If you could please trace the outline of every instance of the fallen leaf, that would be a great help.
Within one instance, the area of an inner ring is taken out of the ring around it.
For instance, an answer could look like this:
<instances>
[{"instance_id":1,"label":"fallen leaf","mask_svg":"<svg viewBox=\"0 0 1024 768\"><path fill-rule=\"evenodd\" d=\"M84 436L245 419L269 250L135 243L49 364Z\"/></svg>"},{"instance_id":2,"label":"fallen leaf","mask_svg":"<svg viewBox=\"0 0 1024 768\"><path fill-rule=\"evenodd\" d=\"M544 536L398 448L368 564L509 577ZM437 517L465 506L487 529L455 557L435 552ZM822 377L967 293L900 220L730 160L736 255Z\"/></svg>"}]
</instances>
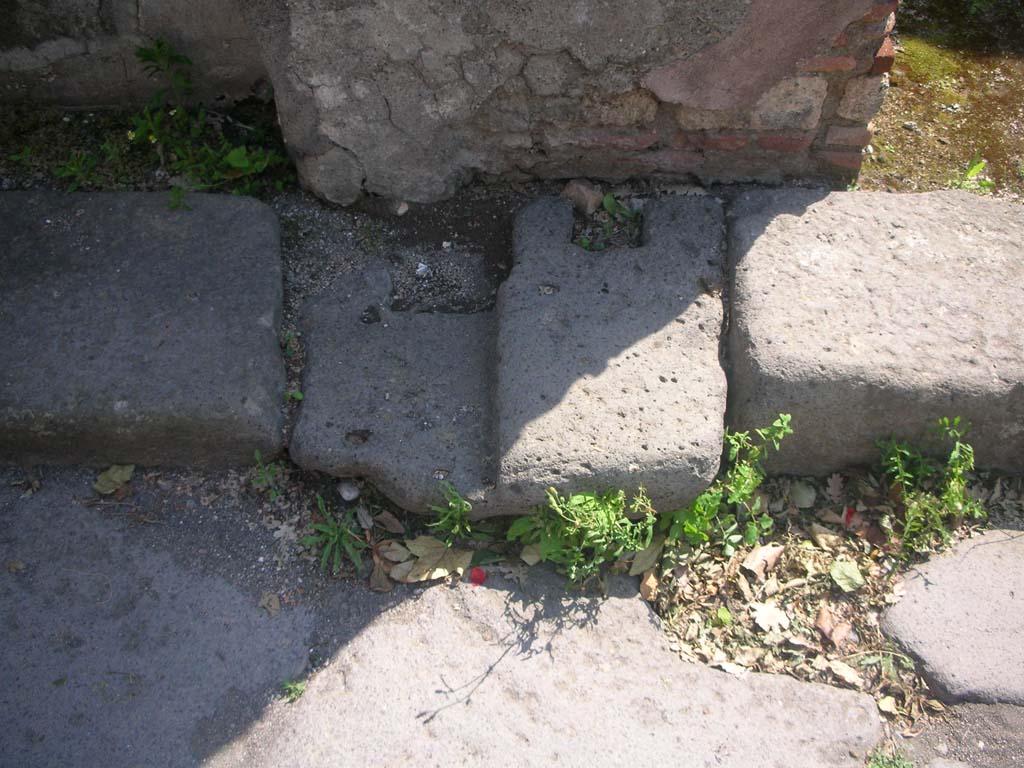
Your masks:
<instances>
[{"instance_id":1,"label":"fallen leaf","mask_svg":"<svg viewBox=\"0 0 1024 768\"><path fill-rule=\"evenodd\" d=\"M738 664L723 661L712 664L711 666L726 672L740 678L744 677L750 673L749 669Z\"/></svg>"},{"instance_id":2,"label":"fallen leaf","mask_svg":"<svg viewBox=\"0 0 1024 768\"><path fill-rule=\"evenodd\" d=\"M766 632L771 632L782 629L787 629L790 624L790 617L774 603L755 603L750 604L755 623Z\"/></svg>"},{"instance_id":3,"label":"fallen leaf","mask_svg":"<svg viewBox=\"0 0 1024 768\"><path fill-rule=\"evenodd\" d=\"M442 541L432 536L422 535L414 539L405 541L406 548L416 557L422 559L439 559L447 549L447 545Z\"/></svg>"},{"instance_id":4,"label":"fallen leaf","mask_svg":"<svg viewBox=\"0 0 1024 768\"><path fill-rule=\"evenodd\" d=\"M841 590L847 593L851 593L856 591L865 585L865 580L856 562L848 560L836 560L830 568L829 575Z\"/></svg>"},{"instance_id":5,"label":"fallen leaf","mask_svg":"<svg viewBox=\"0 0 1024 768\"><path fill-rule=\"evenodd\" d=\"M23 561L15 559L16 560L10 560L6 562L6 569L9 573L16 574L20 573L26 570L26 565Z\"/></svg>"},{"instance_id":6,"label":"fallen leaf","mask_svg":"<svg viewBox=\"0 0 1024 768\"><path fill-rule=\"evenodd\" d=\"M416 557L397 564L391 568L390 575L391 580L407 583L435 580L453 575L460 577L470 565L473 553L468 550L450 549L442 542L430 536L421 536L406 542L407 549Z\"/></svg>"},{"instance_id":7,"label":"fallen leaf","mask_svg":"<svg viewBox=\"0 0 1024 768\"><path fill-rule=\"evenodd\" d=\"M408 577L416 562L416 558L411 558L407 560L396 564L390 569L389 575L392 580L404 583L408 582Z\"/></svg>"},{"instance_id":8,"label":"fallen leaf","mask_svg":"<svg viewBox=\"0 0 1024 768\"><path fill-rule=\"evenodd\" d=\"M833 660L828 662L827 667L832 674L838 679L852 686L860 688L863 684L863 680L858 672L850 666L843 662L838 660Z\"/></svg>"},{"instance_id":9,"label":"fallen leaf","mask_svg":"<svg viewBox=\"0 0 1024 768\"><path fill-rule=\"evenodd\" d=\"M827 483L826 492L831 501L835 502L839 502L843 496L844 479L842 475L838 473L834 473L828 477Z\"/></svg>"},{"instance_id":10,"label":"fallen leaf","mask_svg":"<svg viewBox=\"0 0 1024 768\"><path fill-rule=\"evenodd\" d=\"M643 574L640 584L640 594L643 599L648 602L653 602L656 597L659 583L659 581L656 569L652 568Z\"/></svg>"},{"instance_id":11,"label":"fallen leaf","mask_svg":"<svg viewBox=\"0 0 1024 768\"><path fill-rule=\"evenodd\" d=\"M390 592L393 587L393 583L381 563L375 557L374 567L370 575L369 584L371 590L379 592Z\"/></svg>"},{"instance_id":12,"label":"fallen leaf","mask_svg":"<svg viewBox=\"0 0 1024 768\"><path fill-rule=\"evenodd\" d=\"M654 538L649 546L636 554L629 572L629 576L638 576L655 567L660 561L661 556L665 541L665 536L659 535Z\"/></svg>"},{"instance_id":13,"label":"fallen leaf","mask_svg":"<svg viewBox=\"0 0 1024 768\"><path fill-rule=\"evenodd\" d=\"M733 622L733 618L731 613L725 605L719 607L716 612L715 619L716 623L720 626L730 626Z\"/></svg>"},{"instance_id":14,"label":"fallen leaf","mask_svg":"<svg viewBox=\"0 0 1024 768\"><path fill-rule=\"evenodd\" d=\"M114 493L120 489L131 480L135 467L134 465L111 465L108 469L101 473L93 485L94 490L103 495L109 495Z\"/></svg>"},{"instance_id":15,"label":"fallen leaf","mask_svg":"<svg viewBox=\"0 0 1024 768\"><path fill-rule=\"evenodd\" d=\"M741 567L755 576L758 582L764 583L768 572L774 568L785 549L784 545L763 545L752 550L742 562Z\"/></svg>"},{"instance_id":16,"label":"fallen leaf","mask_svg":"<svg viewBox=\"0 0 1024 768\"><path fill-rule=\"evenodd\" d=\"M877 706L880 711L887 714L895 716L897 715L899 711L895 698L892 696L885 696L877 701Z\"/></svg>"},{"instance_id":17,"label":"fallen leaf","mask_svg":"<svg viewBox=\"0 0 1024 768\"><path fill-rule=\"evenodd\" d=\"M369 511L363 506L356 507L356 518L361 528L365 530L369 530L373 528L374 522L373 518Z\"/></svg>"},{"instance_id":18,"label":"fallen leaf","mask_svg":"<svg viewBox=\"0 0 1024 768\"><path fill-rule=\"evenodd\" d=\"M405 528L395 515L388 511L382 511L373 518L374 523L389 532L394 534L401 535L405 533Z\"/></svg>"},{"instance_id":19,"label":"fallen leaf","mask_svg":"<svg viewBox=\"0 0 1024 768\"><path fill-rule=\"evenodd\" d=\"M257 606L266 610L270 618L274 618L281 610L280 599L277 594L270 592L264 592Z\"/></svg>"},{"instance_id":20,"label":"fallen leaf","mask_svg":"<svg viewBox=\"0 0 1024 768\"><path fill-rule=\"evenodd\" d=\"M521 558L527 565L532 566L537 564L541 559L539 544L531 544L524 547L520 555Z\"/></svg>"},{"instance_id":21,"label":"fallen leaf","mask_svg":"<svg viewBox=\"0 0 1024 768\"><path fill-rule=\"evenodd\" d=\"M801 481L796 481L791 484L789 495L790 499L794 505L801 509L809 508L813 506L817 494L814 488L808 484Z\"/></svg>"},{"instance_id":22,"label":"fallen leaf","mask_svg":"<svg viewBox=\"0 0 1024 768\"><path fill-rule=\"evenodd\" d=\"M829 550L838 548L842 543L843 537L830 529L817 523L812 522L810 526L810 535L815 544L822 549Z\"/></svg>"},{"instance_id":23,"label":"fallen leaf","mask_svg":"<svg viewBox=\"0 0 1024 768\"><path fill-rule=\"evenodd\" d=\"M408 549L398 542L393 540L388 540L380 544L377 548L378 553L383 557L392 562L397 563L405 562L412 557L412 553Z\"/></svg>"},{"instance_id":24,"label":"fallen leaf","mask_svg":"<svg viewBox=\"0 0 1024 768\"><path fill-rule=\"evenodd\" d=\"M946 708L943 703L937 700L933 699L926 699L924 703L926 707L934 712L942 712L946 710Z\"/></svg>"}]
</instances>

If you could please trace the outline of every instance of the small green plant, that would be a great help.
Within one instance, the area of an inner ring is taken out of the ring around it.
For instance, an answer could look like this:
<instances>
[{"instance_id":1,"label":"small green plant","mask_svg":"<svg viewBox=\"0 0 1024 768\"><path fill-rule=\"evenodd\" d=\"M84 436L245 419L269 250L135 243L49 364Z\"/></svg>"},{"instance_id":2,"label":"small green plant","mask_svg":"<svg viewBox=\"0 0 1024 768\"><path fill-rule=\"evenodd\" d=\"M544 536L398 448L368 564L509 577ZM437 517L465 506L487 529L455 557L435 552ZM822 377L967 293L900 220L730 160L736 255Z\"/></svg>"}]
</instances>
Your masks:
<instances>
[{"instance_id":1,"label":"small green plant","mask_svg":"<svg viewBox=\"0 0 1024 768\"><path fill-rule=\"evenodd\" d=\"M21 152L15 153L8 156L11 161L22 164L26 164L30 162L33 156L33 152L31 147L24 147Z\"/></svg>"},{"instance_id":2,"label":"small green plant","mask_svg":"<svg viewBox=\"0 0 1024 768\"><path fill-rule=\"evenodd\" d=\"M982 175L987 167L987 161L981 158L980 152L976 151L971 160L966 171L959 177L949 182L949 187L983 194L991 194L997 186L994 181Z\"/></svg>"},{"instance_id":3,"label":"small green plant","mask_svg":"<svg viewBox=\"0 0 1024 768\"><path fill-rule=\"evenodd\" d=\"M539 507L530 515L517 519L507 532L508 541L516 541L527 547L534 547L539 560L554 563L574 583L581 583L598 573L602 564L616 560L625 552L644 550L651 542L655 519L654 511L644 489L640 488L631 503L627 504L625 492L621 490L602 493L579 493L564 497L553 488L547 490L547 503Z\"/></svg>"},{"instance_id":4,"label":"small green plant","mask_svg":"<svg viewBox=\"0 0 1024 768\"><path fill-rule=\"evenodd\" d=\"M254 455L256 466L254 470L252 484L256 490L267 491L271 502L275 501L281 495L278 486L282 474L282 470L279 464L275 462L263 463L261 451L255 450Z\"/></svg>"},{"instance_id":5,"label":"small green plant","mask_svg":"<svg viewBox=\"0 0 1024 768\"><path fill-rule=\"evenodd\" d=\"M447 544L451 546L456 539L469 537L472 533L472 525L469 518L469 514L472 510L472 504L464 499L449 482L444 481L439 485L446 501L445 506L431 505L430 510L440 515L437 521L430 523L427 527L436 530L443 535Z\"/></svg>"},{"instance_id":6,"label":"small green plant","mask_svg":"<svg viewBox=\"0 0 1024 768\"><path fill-rule=\"evenodd\" d=\"M682 540L695 547L709 542L720 545L725 556L730 557L741 544L752 545L773 527L773 520L761 506L761 497L755 498L755 492L765 478L764 459L770 449L778 450L781 440L792 432L790 414L780 414L770 427L754 430L755 440L749 432L725 432L728 467L711 486L686 507L663 517L660 524L670 544Z\"/></svg>"},{"instance_id":7,"label":"small green plant","mask_svg":"<svg viewBox=\"0 0 1024 768\"><path fill-rule=\"evenodd\" d=\"M367 547L367 542L359 537L353 510L348 510L340 522L328 512L322 496L317 493L316 500L319 513L324 520L324 523L313 523L312 528L318 533L302 538L302 544L307 547L319 549L321 553L320 564L322 570L327 570L329 566L333 574L340 571L343 561L347 557L358 571L362 566L362 558L359 552Z\"/></svg>"},{"instance_id":8,"label":"small green plant","mask_svg":"<svg viewBox=\"0 0 1024 768\"><path fill-rule=\"evenodd\" d=\"M294 681L289 680L281 682L281 686L284 697L289 704L294 703L299 700L306 690L307 685L307 681Z\"/></svg>"},{"instance_id":9,"label":"small green plant","mask_svg":"<svg viewBox=\"0 0 1024 768\"><path fill-rule=\"evenodd\" d=\"M869 757L868 768L914 768L913 764L899 752L895 752L890 754L880 748Z\"/></svg>"},{"instance_id":10,"label":"small green plant","mask_svg":"<svg viewBox=\"0 0 1024 768\"><path fill-rule=\"evenodd\" d=\"M135 53L147 74L166 84L158 89L149 103L133 120L133 128L127 134L131 143L153 151L160 166L172 176L182 177L193 190L227 188L238 194L252 194L268 186L267 172L286 165L285 157L253 142L236 143L230 140L221 129L224 116L216 120L202 108L193 108L186 102L193 89L190 60L176 51L166 41L157 39L151 45L138 48ZM176 183L172 188L171 208L188 208L184 203L186 186ZM256 139L260 138L251 127L236 124Z\"/></svg>"},{"instance_id":11,"label":"small green plant","mask_svg":"<svg viewBox=\"0 0 1024 768\"><path fill-rule=\"evenodd\" d=\"M285 392L285 401L290 403L295 401L295 403L300 402L304 400L304 394L301 390L295 389L290 389Z\"/></svg>"},{"instance_id":12,"label":"small green plant","mask_svg":"<svg viewBox=\"0 0 1024 768\"><path fill-rule=\"evenodd\" d=\"M898 495L900 504L894 515L883 520L883 524L900 543L902 552L906 555L929 553L948 544L953 531L965 521L981 519L986 513L981 503L969 496L966 475L974 469L974 450L964 439L970 427L958 417L951 419L944 417L938 420L935 430L942 439L953 444L944 465L926 456L911 444L893 439L879 442L883 475Z\"/></svg>"},{"instance_id":13,"label":"small green plant","mask_svg":"<svg viewBox=\"0 0 1024 768\"><path fill-rule=\"evenodd\" d=\"M55 169L54 173L59 178L70 179L69 191L74 191L83 186L89 186L95 182L95 171L98 160L94 154L76 149L66 161Z\"/></svg>"},{"instance_id":14,"label":"small green plant","mask_svg":"<svg viewBox=\"0 0 1024 768\"><path fill-rule=\"evenodd\" d=\"M298 353L299 349L297 334L292 331L284 331L281 337L281 346L283 355L287 358L292 358Z\"/></svg>"}]
</instances>

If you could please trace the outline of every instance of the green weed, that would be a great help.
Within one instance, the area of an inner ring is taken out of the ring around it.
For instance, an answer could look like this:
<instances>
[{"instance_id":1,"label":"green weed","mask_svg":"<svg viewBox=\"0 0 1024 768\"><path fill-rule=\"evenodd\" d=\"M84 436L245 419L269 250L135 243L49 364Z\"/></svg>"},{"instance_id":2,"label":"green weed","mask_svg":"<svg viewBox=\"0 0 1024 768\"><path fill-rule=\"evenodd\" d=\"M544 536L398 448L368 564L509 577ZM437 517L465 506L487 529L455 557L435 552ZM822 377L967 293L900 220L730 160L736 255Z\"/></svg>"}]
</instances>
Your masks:
<instances>
[{"instance_id":1,"label":"green weed","mask_svg":"<svg viewBox=\"0 0 1024 768\"><path fill-rule=\"evenodd\" d=\"M94 154L80 150L75 150L68 159L54 170L54 174L59 178L71 180L68 189L73 192L81 187L94 185L96 179L95 172L98 161Z\"/></svg>"},{"instance_id":2,"label":"green weed","mask_svg":"<svg viewBox=\"0 0 1024 768\"><path fill-rule=\"evenodd\" d=\"M255 489L268 492L271 503L281 495L278 486L283 474L281 466L275 462L263 463L261 452L257 450L253 452L256 465L253 474L252 484Z\"/></svg>"},{"instance_id":3,"label":"green weed","mask_svg":"<svg viewBox=\"0 0 1024 768\"><path fill-rule=\"evenodd\" d=\"M506 533L508 540L535 547L539 560L554 563L573 583L581 583L598 572L602 564L616 560L625 552L644 550L651 542L655 520L654 510L642 487L627 507L625 492L621 490L604 493L577 493L564 498L552 487L547 493L547 503L539 507L530 515L517 519Z\"/></svg>"},{"instance_id":4,"label":"green weed","mask_svg":"<svg viewBox=\"0 0 1024 768\"><path fill-rule=\"evenodd\" d=\"M911 762L900 753L888 754L880 749L874 752L869 759L868 768L914 768L913 762Z\"/></svg>"},{"instance_id":5,"label":"green weed","mask_svg":"<svg viewBox=\"0 0 1024 768\"><path fill-rule=\"evenodd\" d=\"M304 394L301 390L295 389L290 389L285 392L285 399L286 403L297 403L304 400Z\"/></svg>"},{"instance_id":6,"label":"green weed","mask_svg":"<svg viewBox=\"0 0 1024 768\"><path fill-rule=\"evenodd\" d=\"M770 427L754 430L754 440L749 432L725 432L728 467L711 486L686 507L666 515L661 519L660 526L665 533L669 544L683 540L695 547L708 543L720 545L725 556L730 557L741 544L752 545L763 535L771 531L773 524L772 519L762 507L760 497L755 498L755 492L765 478L763 462L769 450L778 450L781 440L792 432L790 414L781 414Z\"/></svg>"},{"instance_id":7,"label":"green weed","mask_svg":"<svg viewBox=\"0 0 1024 768\"><path fill-rule=\"evenodd\" d=\"M899 541L903 555L926 554L949 544L953 532L966 520L978 520L987 515L981 503L969 496L967 488L967 473L974 469L974 450L964 439L970 427L958 417L951 419L944 417L937 422L936 431L942 439L953 444L944 465L925 455L909 443L892 439L879 442L883 475L898 495L899 505L893 515L882 519L882 525Z\"/></svg>"},{"instance_id":8,"label":"green weed","mask_svg":"<svg viewBox=\"0 0 1024 768\"><path fill-rule=\"evenodd\" d=\"M345 558L351 561L358 571L362 566L362 558L359 552L368 546L366 541L359 537L353 510L348 510L340 522L328 512L322 496L317 493L316 501L319 512L325 522L312 524L312 528L318 533L303 538L301 543L308 548L321 550L320 565L322 570L326 570L330 567L332 573L338 573Z\"/></svg>"},{"instance_id":9,"label":"green weed","mask_svg":"<svg viewBox=\"0 0 1024 768\"><path fill-rule=\"evenodd\" d=\"M307 681L289 681L281 682L281 686L285 699L289 704L294 703L299 700L306 690L307 685Z\"/></svg>"},{"instance_id":10,"label":"green weed","mask_svg":"<svg viewBox=\"0 0 1024 768\"><path fill-rule=\"evenodd\" d=\"M430 510L440 515L437 521L430 523L427 527L436 530L442 534L447 544L451 546L456 539L469 537L472 533L472 525L469 519L469 514L472 510L472 504L464 499L449 482L444 481L439 485L446 501L445 506L431 505Z\"/></svg>"},{"instance_id":11,"label":"green weed","mask_svg":"<svg viewBox=\"0 0 1024 768\"><path fill-rule=\"evenodd\" d=\"M965 172L959 177L950 181L948 186L951 188L974 192L981 194L991 194L996 188L995 182L982 175L987 166L987 161L981 158L980 153L976 151L971 160Z\"/></svg>"}]
</instances>

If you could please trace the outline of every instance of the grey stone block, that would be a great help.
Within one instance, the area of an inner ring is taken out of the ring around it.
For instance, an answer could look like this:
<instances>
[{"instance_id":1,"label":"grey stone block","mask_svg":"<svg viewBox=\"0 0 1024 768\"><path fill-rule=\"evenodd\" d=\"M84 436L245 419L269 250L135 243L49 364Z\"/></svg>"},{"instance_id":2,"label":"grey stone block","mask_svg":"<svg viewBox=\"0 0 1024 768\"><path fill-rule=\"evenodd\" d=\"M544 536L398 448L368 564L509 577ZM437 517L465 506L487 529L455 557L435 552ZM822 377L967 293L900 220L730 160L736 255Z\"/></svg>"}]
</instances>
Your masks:
<instances>
[{"instance_id":1,"label":"grey stone block","mask_svg":"<svg viewBox=\"0 0 1024 768\"><path fill-rule=\"evenodd\" d=\"M249 198L190 194L188 211L170 211L166 194L113 193L83 194L9 192L0 196L0 461L31 463L125 463L212 466L251 462L255 449L273 455L282 443L284 372L277 337L282 295L277 219L269 208Z\"/></svg>"},{"instance_id":2,"label":"grey stone block","mask_svg":"<svg viewBox=\"0 0 1024 768\"><path fill-rule=\"evenodd\" d=\"M542 500L550 484L562 490L634 489L643 483L660 509L681 505L706 488L717 472L722 448L726 382L718 356L723 310L719 289L722 281L723 213L713 198L678 198L650 201L646 207L643 246L590 253L571 243L573 219L569 201L543 199L524 210L515 227L515 266L498 293L498 356L496 394L499 466L498 493L501 505L519 512Z\"/></svg>"},{"instance_id":3,"label":"grey stone block","mask_svg":"<svg viewBox=\"0 0 1024 768\"><path fill-rule=\"evenodd\" d=\"M793 189L747 193L739 198L731 211L730 259L734 274L729 352L731 366L729 422L740 430L765 425L779 412L792 412L794 433L769 464L774 471L816 475L849 465L874 463L878 457L876 440L895 435L940 450L928 428L941 416L962 416L974 425L968 439L975 447L979 466L1024 471L1024 237L1024 219L1018 206L965 193L947 192L896 196L878 193L840 193Z\"/></svg>"},{"instance_id":4,"label":"grey stone block","mask_svg":"<svg viewBox=\"0 0 1024 768\"><path fill-rule=\"evenodd\" d=\"M303 374L304 395L290 446L290 456L300 466L340 476L367 476L398 505L424 513L428 505L440 501L439 480L448 480L475 506L474 513L484 513L483 493L491 485L489 377L493 340L493 316L489 312L463 315L390 311L387 305L391 285L385 272L354 276L342 293L326 295L313 303L304 314L303 323L307 359Z\"/></svg>"},{"instance_id":5,"label":"grey stone block","mask_svg":"<svg viewBox=\"0 0 1024 768\"><path fill-rule=\"evenodd\" d=\"M929 681L949 700L1024 705L1024 601L1024 532L993 530L976 539L961 542L954 550L936 558L910 572L905 579L906 593L900 602L888 611L882 628L922 661Z\"/></svg>"}]
</instances>

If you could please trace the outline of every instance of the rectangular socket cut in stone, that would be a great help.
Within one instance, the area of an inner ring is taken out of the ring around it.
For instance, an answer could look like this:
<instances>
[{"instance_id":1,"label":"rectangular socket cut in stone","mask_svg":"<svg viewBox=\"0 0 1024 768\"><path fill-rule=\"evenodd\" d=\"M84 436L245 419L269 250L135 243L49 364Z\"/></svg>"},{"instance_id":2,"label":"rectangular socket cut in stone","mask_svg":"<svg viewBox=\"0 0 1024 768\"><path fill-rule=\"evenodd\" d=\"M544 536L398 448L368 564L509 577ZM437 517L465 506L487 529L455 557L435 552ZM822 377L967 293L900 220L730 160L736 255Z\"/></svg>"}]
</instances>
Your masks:
<instances>
[{"instance_id":1,"label":"rectangular socket cut in stone","mask_svg":"<svg viewBox=\"0 0 1024 768\"><path fill-rule=\"evenodd\" d=\"M722 450L726 381L719 359L719 337L723 316L722 298L723 212L716 201L708 197L682 197L651 201L644 210L644 245L591 253L571 243L573 219L568 201L540 200L521 212L515 228L515 266L498 295L497 427L500 462L497 494L503 507L522 512L541 500L550 485L564 491L634 490L643 484L659 508L667 510L690 500L714 481Z\"/></svg>"},{"instance_id":2,"label":"rectangular socket cut in stone","mask_svg":"<svg viewBox=\"0 0 1024 768\"><path fill-rule=\"evenodd\" d=\"M278 224L272 210L255 200L231 196L189 195L189 210L170 211L166 194L120 193L5 192L0 199L0 462L225 466L252 462L256 449L269 457L281 449L283 422L284 369L278 342L282 295Z\"/></svg>"},{"instance_id":3,"label":"rectangular socket cut in stone","mask_svg":"<svg viewBox=\"0 0 1024 768\"><path fill-rule=\"evenodd\" d=\"M791 412L794 432L768 464L774 471L814 475L879 460L876 440L898 436L939 452L949 449L929 432L938 418L960 416L974 425L967 439L975 448L978 465L1020 472L1024 465L1024 217L1017 206L960 192L900 195L792 189L744 193L731 208L730 258L735 277L732 295L730 425L738 430L764 426L780 412Z\"/></svg>"},{"instance_id":4,"label":"rectangular socket cut in stone","mask_svg":"<svg viewBox=\"0 0 1024 768\"><path fill-rule=\"evenodd\" d=\"M301 467L340 476L363 476L372 480L388 497L408 511L426 512L429 505L441 502L440 481L446 480L474 505L474 515L486 514L482 495L491 484L489 379L493 342L493 313L467 314L393 312L387 307L391 284L386 272L369 272L353 277L345 286L314 301L303 316L306 363L303 374L303 399L290 445L290 457Z\"/></svg>"}]
</instances>

